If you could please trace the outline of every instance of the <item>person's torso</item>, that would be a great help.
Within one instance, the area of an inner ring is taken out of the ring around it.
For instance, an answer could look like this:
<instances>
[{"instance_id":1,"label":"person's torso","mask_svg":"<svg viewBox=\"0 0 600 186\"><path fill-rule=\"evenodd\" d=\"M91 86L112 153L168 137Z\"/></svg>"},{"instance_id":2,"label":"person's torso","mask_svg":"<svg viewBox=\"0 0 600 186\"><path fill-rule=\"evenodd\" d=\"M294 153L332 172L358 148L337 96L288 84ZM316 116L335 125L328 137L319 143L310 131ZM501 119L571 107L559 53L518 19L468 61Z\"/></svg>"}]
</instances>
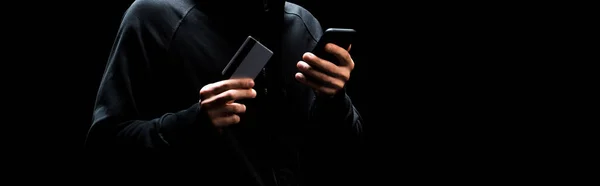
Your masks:
<instances>
[{"instance_id":1,"label":"person's torso","mask_svg":"<svg viewBox=\"0 0 600 186\"><path fill-rule=\"evenodd\" d=\"M312 90L296 81L294 76L297 72L296 63L301 60L303 53L310 51L315 45L322 32L321 28L315 18L302 8L290 3L286 3L282 18L280 23L260 23L260 28L219 22L224 20L204 13L188 1L180 1L185 3L174 6L181 14L182 19L174 23L175 32L168 42L166 49L168 60L154 65L152 72L152 81L163 90L156 98L161 104L166 105L165 112L171 112L187 108L191 104L199 100L199 90L204 86L224 79L221 72L247 37L251 35L276 53L255 80L255 89L258 93L256 99L240 101L248 106L246 113L241 116L241 122L231 128L244 151L248 157L262 174L277 169L284 170L274 172L286 172L290 169L297 169L298 149L302 142L302 125L306 124L308 117L308 111L312 97ZM239 164L243 170L243 163Z\"/></svg>"}]
</instances>

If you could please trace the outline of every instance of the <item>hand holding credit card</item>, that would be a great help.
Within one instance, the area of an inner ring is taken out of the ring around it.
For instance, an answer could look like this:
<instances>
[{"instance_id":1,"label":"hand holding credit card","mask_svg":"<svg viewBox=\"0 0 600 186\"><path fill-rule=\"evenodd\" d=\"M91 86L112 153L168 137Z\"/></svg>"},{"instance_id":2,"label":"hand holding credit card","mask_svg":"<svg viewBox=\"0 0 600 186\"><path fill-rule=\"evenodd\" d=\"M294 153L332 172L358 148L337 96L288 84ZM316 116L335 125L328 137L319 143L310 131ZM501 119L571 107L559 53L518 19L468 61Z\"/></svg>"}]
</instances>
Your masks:
<instances>
[{"instance_id":1,"label":"hand holding credit card","mask_svg":"<svg viewBox=\"0 0 600 186\"><path fill-rule=\"evenodd\" d=\"M245 99L251 99L256 97L256 91L253 89L254 83L253 79L258 75L264 66L269 60L273 53L267 48L253 38L249 36L238 50L222 72L225 80L212 83L204 86L200 91L200 96L201 100L200 105L201 109L207 112L210 119L213 125L220 130L224 127L241 122L239 114L244 114L247 106L237 101Z\"/></svg>"}]
</instances>

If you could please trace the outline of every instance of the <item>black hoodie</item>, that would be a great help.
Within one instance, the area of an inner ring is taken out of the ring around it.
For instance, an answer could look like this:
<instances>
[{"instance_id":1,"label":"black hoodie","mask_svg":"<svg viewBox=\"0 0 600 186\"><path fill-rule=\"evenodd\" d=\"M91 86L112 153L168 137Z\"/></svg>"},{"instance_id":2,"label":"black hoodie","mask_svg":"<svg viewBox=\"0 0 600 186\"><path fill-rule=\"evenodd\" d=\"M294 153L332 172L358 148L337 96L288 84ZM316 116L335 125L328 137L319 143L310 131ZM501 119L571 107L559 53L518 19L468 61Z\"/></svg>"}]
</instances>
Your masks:
<instances>
[{"instance_id":1,"label":"black hoodie","mask_svg":"<svg viewBox=\"0 0 600 186\"><path fill-rule=\"evenodd\" d=\"M218 1L230 3L199 3L192 0L136 0L125 13L102 79L96 99L93 121L86 140L86 147L102 151L117 150L121 153L139 150L169 152L177 152L178 159L169 159L175 162L185 162L185 166L196 171L205 172L203 181L218 180L222 183L251 181L245 164L238 159L239 153L228 146L229 141L216 132L199 106L199 91L204 85L225 79L220 73L247 36L251 35L274 51L274 55L255 82L256 99L242 101L247 105L247 112L241 116L242 122L230 128L245 155L268 185L291 178L301 183L308 183L311 178L316 179L326 165L320 163L343 159L352 147L347 145L359 143L362 131L360 116L344 91L332 98L315 97L312 90L295 80L296 66L303 53L312 50L323 31L318 22L308 11L295 4L275 1L266 4L256 1ZM340 164L328 164L335 167L348 162L339 161Z\"/></svg>"}]
</instances>

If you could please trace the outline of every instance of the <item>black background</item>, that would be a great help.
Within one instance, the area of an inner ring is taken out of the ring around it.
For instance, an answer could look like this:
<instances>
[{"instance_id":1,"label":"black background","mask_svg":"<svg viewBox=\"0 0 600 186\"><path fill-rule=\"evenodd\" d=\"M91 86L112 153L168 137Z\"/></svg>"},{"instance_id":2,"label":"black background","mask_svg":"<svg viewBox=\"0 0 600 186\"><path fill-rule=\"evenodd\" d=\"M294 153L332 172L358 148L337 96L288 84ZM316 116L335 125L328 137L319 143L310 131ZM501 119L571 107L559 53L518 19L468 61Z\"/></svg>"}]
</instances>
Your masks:
<instances>
[{"instance_id":1,"label":"black background","mask_svg":"<svg viewBox=\"0 0 600 186\"><path fill-rule=\"evenodd\" d=\"M449 135L448 131L467 133L461 129L469 128L475 122L496 122L500 120L490 108L500 108L499 103L508 96L488 99L506 90L488 88L500 84L495 83L496 75L506 66L515 64L509 60L512 56L509 52L516 49L503 47L512 40L510 32L515 26L506 27L507 17L495 16L496 8L481 4L482 9L472 9L460 3L421 3L404 1L393 3L385 1L342 1L334 0L322 1L304 0L295 2L305 7L319 20L323 28L336 27L350 27L360 32L351 52L357 66L348 85L349 92L367 124L364 125L369 144L396 143L422 147L430 146L445 147L444 143L461 135ZM5 23L19 29L10 30L15 37L7 37L16 50L12 54L20 63L9 63L24 70L19 75L11 77L14 87L14 97L22 97L10 107L27 125L10 125L27 128L22 132L33 134L17 139L33 143L35 148L80 149L91 122L92 109L97 89L122 16L132 1L128 0L111 1L39 2L25 7L33 7L30 14L10 17ZM479 120L486 115L495 115L485 120ZM30 136L39 136L42 140ZM499 77L507 77L506 73Z\"/></svg>"},{"instance_id":2,"label":"black background","mask_svg":"<svg viewBox=\"0 0 600 186\"><path fill-rule=\"evenodd\" d=\"M366 164L386 169L400 167L403 174L391 173L390 177L418 175L432 181L474 181L473 177L482 178L495 177L505 179L503 169L509 168L513 172L528 170L511 168L519 160L531 157L523 153L536 145L529 140L533 123L539 123L539 119L555 117L546 115L540 117L538 108L550 105L541 98L547 94L531 91L547 80L532 75L540 70L538 64L550 62L559 56L543 48L550 46L546 30L537 28L545 23L544 14L534 14L535 7L513 2L446 2L305 0L296 2L311 11L320 21L323 27L353 27L360 33L351 53L357 65L350 82L349 93L365 120L368 147ZM10 48L4 57L5 107L11 110L4 119L5 143L20 149L13 152L39 150L44 156L67 153L82 148L86 132L90 125L94 98L122 15L132 0L119 1L27 2L31 4L6 6L16 8L14 13L5 11L5 45Z\"/></svg>"}]
</instances>

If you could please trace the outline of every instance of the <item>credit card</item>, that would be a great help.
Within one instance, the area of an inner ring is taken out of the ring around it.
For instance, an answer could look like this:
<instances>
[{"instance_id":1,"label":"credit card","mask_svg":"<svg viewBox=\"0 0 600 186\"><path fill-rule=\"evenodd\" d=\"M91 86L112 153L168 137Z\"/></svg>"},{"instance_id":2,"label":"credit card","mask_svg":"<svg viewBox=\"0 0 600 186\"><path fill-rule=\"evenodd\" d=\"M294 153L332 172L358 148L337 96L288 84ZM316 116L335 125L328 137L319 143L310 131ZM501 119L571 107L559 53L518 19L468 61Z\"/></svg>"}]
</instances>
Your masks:
<instances>
[{"instance_id":1,"label":"credit card","mask_svg":"<svg viewBox=\"0 0 600 186\"><path fill-rule=\"evenodd\" d=\"M238 50L225 68L222 73L225 77L234 78L250 78L255 79L269 60L273 54L273 52L262 44L249 35L242 45Z\"/></svg>"}]
</instances>

